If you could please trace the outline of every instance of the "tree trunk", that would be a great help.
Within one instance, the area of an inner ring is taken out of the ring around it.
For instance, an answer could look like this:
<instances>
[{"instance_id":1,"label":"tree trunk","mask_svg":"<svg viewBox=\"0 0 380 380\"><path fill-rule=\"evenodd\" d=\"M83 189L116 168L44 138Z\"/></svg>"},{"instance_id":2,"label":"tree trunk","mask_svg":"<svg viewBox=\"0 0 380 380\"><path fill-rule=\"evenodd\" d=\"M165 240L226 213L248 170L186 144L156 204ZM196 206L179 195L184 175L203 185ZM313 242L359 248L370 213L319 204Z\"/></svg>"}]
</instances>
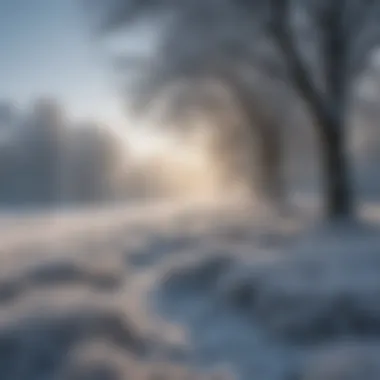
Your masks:
<instances>
[{"instance_id":1,"label":"tree trunk","mask_svg":"<svg viewBox=\"0 0 380 380\"><path fill-rule=\"evenodd\" d=\"M338 125L331 125L331 123L325 123L325 137L322 142L323 168L325 184L326 214L331 219L339 219L349 217L353 214L354 210L353 190L351 184L348 158L346 154L344 127L342 128Z\"/></svg>"}]
</instances>

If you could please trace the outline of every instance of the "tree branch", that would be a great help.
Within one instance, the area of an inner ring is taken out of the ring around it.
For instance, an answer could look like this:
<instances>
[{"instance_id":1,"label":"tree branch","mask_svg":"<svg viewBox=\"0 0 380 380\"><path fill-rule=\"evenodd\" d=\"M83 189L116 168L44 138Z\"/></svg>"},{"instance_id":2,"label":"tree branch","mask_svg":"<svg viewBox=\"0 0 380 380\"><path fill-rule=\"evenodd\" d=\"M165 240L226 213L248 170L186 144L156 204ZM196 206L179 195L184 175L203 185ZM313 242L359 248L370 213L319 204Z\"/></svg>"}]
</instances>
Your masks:
<instances>
[{"instance_id":1,"label":"tree branch","mask_svg":"<svg viewBox=\"0 0 380 380\"><path fill-rule=\"evenodd\" d=\"M328 110L328 104L324 102L322 97L317 88L313 82L311 73L307 69L306 65L297 49L296 44L292 36L291 31L290 19L291 15L291 5L289 0L269 0L271 7L272 21L270 25L272 35L276 44L280 50L284 58L290 78L297 92L306 103L321 129Z\"/></svg>"},{"instance_id":2,"label":"tree branch","mask_svg":"<svg viewBox=\"0 0 380 380\"><path fill-rule=\"evenodd\" d=\"M376 0L346 0L345 7L343 11L346 15L344 25L343 24L345 33L349 36L350 41L354 40L358 35L360 35L365 27L366 23L373 13L374 7L376 5Z\"/></svg>"},{"instance_id":3,"label":"tree branch","mask_svg":"<svg viewBox=\"0 0 380 380\"><path fill-rule=\"evenodd\" d=\"M95 28L99 34L106 34L118 31L119 29L130 26L141 19L141 17L152 15L165 9L169 9L175 5L183 4L178 0L177 2L173 0L82 0L86 8L95 13Z\"/></svg>"},{"instance_id":4,"label":"tree branch","mask_svg":"<svg viewBox=\"0 0 380 380\"><path fill-rule=\"evenodd\" d=\"M347 81L348 49L349 38L345 32L343 25L343 11L346 0L335 0L325 5L324 11L319 15L318 22L320 28L322 53L322 58L324 62L324 69L328 101L332 103L334 107L340 108L344 107Z\"/></svg>"},{"instance_id":5,"label":"tree branch","mask_svg":"<svg viewBox=\"0 0 380 380\"><path fill-rule=\"evenodd\" d=\"M359 35L355 37L350 48L348 60L348 69L351 76L356 76L362 71L363 67L368 59L371 52L379 45L380 37L380 25L374 22L372 25L369 25L365 33L365 30ZM380 5L378 11L378 15L380 18Z\"/></svg>"}]
</instances>

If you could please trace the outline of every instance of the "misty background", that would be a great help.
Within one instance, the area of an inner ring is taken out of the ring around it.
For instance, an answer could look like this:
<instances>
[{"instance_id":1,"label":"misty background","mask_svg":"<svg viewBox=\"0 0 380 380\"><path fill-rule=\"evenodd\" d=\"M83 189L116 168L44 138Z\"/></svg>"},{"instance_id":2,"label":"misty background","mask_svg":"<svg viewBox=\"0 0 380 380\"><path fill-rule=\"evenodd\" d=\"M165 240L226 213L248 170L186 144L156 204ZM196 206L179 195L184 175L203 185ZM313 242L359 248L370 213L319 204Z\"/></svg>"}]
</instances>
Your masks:
<instances>
[{"instance_id":1,"label":"misty background","mask_svg":"<svg viewBox=\"0 0 380 380\"><path fill-rule=\"evenodd\" d=\"M378 380L380 376L380 206L380 132L378 128L380 93L380 0L0 0L0 378L6 380L163 380L198 379L253 380Z\"/></svg>"},{"instance_id":2,"label":"misty background","mask_svg":"<svg viewBox=\"0 0 380 380\"><path fill-rule=\"evenodd\" d=\"M250 68L246 63L250 53L249 22L226 2L216 14L211 3L197 3L174 14L168 13L150 15L126 28L118 28L116 33L96 34L97 6L87 7L73 1L63 4L57 1L39 0L31 6L22 1L14 2L3 0L1 14L4 58L0 64L0 72L2 83L0 110L1 139L0 202L3 206L47 206L102 202L113 202L162 197L201 196L212 197L235 192L252 195L264 202L271 202L281 193L282 198L290 199L300 192L316 192L321 187L318 148L309 115L297 98L278 78L281 69L271 56L262 58L266 66ZM350 113L349 145L356 191L362 195L376 197L380 188L376 164L379 154L378 110L377 105L380 95L379 54L374 51L365 70L358 80ZM241 106L244 96L250 111Z\"/></svg>"}]
</instances>

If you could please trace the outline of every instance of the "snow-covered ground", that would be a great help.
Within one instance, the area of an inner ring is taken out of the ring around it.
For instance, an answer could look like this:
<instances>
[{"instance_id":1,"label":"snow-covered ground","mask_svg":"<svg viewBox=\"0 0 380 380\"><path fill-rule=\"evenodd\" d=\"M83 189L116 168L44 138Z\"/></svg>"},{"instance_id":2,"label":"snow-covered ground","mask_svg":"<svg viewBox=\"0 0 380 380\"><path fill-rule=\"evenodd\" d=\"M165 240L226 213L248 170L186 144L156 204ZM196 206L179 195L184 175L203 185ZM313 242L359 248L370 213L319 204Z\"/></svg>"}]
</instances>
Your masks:
<instances>
[{"instance_id":1,"label":"snow-covered ground","mask_svg":"<svg viewBox=\"0 0 380 380\"><path fill-rule=\"evenodd\" d=\"M310 220L298 217L278 218L252 208L241 202L209 203L195 202L184 204L164 204L44 214L0 216L1 257L0 263L0 380L107 380L212 379L307 380L380 379L380 236L377 232L377 220L380 212L372 207L364 211L372 226L347 225L342 231L309 227Z\"/></svg>"}]
</instances>

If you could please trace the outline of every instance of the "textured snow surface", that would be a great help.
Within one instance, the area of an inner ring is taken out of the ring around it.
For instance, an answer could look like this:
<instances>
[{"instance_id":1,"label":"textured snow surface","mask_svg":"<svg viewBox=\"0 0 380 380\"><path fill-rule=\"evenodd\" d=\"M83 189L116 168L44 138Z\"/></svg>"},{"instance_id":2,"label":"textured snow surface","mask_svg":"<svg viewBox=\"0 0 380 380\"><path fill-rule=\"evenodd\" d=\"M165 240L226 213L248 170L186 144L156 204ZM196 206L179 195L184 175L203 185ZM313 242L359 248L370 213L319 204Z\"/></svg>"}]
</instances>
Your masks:
<instances>
[{"instance_id":1,"label":"textured snow surface","mask_svg":"<svg viewBox=\"0 0 380 380\"><path fill-rule=\"evenodd\" d=\"M0 379L5 380L121 380L212 379L307 380L380 379L380 235L374 222L369 226L361 224L309 227L307 221L295 218L279 219L241 204L229 203L225 205L195 203L184 205L166 205L48 215L8 216L0 219L0 235L3 241L0 260Z\"/></svg>"}]
</instances>

